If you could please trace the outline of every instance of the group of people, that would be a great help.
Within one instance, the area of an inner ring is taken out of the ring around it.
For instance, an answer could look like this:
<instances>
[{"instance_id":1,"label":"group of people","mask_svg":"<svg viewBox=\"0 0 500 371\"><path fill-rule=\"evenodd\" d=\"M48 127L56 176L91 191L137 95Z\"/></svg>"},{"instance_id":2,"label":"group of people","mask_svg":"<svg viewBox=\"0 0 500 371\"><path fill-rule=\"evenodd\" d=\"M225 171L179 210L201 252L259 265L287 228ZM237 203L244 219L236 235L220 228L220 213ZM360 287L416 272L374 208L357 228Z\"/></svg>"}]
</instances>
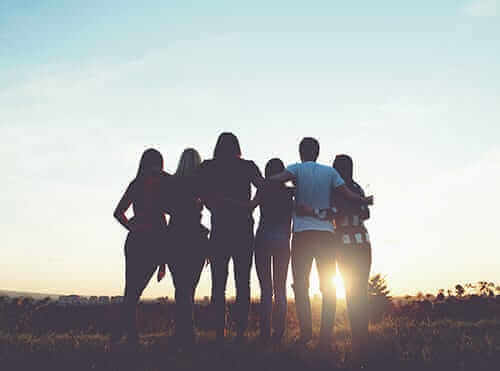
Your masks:
<instances>
[{"instance_id":1,"label":"group of people","mask_svg":"<svg viewBox=\"0 0 500 371\"><path fill-rule=\"evenodd\" d=\"M309 295L309 277L314 259L318 270L322 300L320 345L327 347L332 343L336 306L336 289L332 282L337 264L345 282L347 305L351 324L353 350L362 352L368 338L367 285L371 262L371 248L367 231L363 223L369 216L368 206L373 203L373 197L365 197L363 190L353 179L353 163L348 155L337 155L332 167L318 164L319 142L307 136L299 144L300 162L286 167L280 159L274 158L266 162L264 178L254 162L242 158L239 141L233 133L222 133L218 138L212 159L203 161L196 149L188 148L182 153L176 172L171 175L164 171L162 154L153 148L143 153L137 174L118 203L113 216L129 231L125 244L126 281L121 324L113 336L117 338L125 332L129 342L137 342L136 306L144 289L158 269L158 280L163 277L168 265L175 288L175 334L182 344L194 343L193 308L194 294L206 261L210 263L212 284L211 302L213 306L217 341L223 341L225 333L225 297L229 260L233 261L236 292L235 313L237 341L243 341L247 327L250 301L250 272L254 256L261 292L260 337L263 342L280 342L285 332L287 307L286 278L291 260L296 309L300 327L299 343L306 344L312 339L312 319ZM211 213L211 231L201 224L201 214L205 206ZM256 207L260 207L260 221L255 236L253 212ZM125 213L132 204L134 217L128 219ZM258 190L252 199L251 184ZM273 294L276 309L273 317ZM168 224L165 214L170 216Z\"/></svg>"}]
</instances>

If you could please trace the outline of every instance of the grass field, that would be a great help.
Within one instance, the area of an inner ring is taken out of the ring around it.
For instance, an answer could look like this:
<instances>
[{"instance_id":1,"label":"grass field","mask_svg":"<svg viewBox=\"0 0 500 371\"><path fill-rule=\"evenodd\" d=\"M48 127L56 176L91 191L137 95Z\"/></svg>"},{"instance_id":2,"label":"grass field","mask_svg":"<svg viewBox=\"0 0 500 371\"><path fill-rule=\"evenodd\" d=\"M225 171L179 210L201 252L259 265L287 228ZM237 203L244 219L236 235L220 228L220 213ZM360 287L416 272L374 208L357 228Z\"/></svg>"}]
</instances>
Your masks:
<instances>
[{"instance_id":1,"label":"grass field","mask_svg":"<svg viewBox=\"0 0 500 371\"><path fill-rule=\"evenodd\" d=\"M193 349L180 351L174 346L170 329L157 330L148 325L143 328L140 345L136 348L131 348L124 343L110 344L108 334L95 328L61 331L27 331L20 328L0 331L0 370L219 370L253 371L276 370L307 370L356 369L358 365L352 361L348 323L342 308L336 323L336 338L333 350L328 352L317 350L314 341L306 347L295 346L293 341L298 332L292 305L288 318L288 327L285 341L280 346L261 346L257 340L258 326L255 313L251 315L248 342L244 345L232 343L233 331L228 327L228 343L221 347L214 345L214 331L199 330L197 345ZM500 320L461 321L456 319L424 320L388 316L384 320L371 325L371 349L364 370L500 370ZM314 320L317 332L319 321L316 307Z\"/></svg>"}]
</instances>

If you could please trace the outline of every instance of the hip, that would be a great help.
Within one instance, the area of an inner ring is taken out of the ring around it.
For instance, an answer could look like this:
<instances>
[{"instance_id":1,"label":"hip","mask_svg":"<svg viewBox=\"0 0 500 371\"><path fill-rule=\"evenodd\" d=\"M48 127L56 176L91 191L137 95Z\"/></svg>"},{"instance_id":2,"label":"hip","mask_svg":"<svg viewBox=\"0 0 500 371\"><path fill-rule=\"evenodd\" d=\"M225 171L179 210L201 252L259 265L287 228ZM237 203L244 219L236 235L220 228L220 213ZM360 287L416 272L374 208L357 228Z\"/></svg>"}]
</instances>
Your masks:
<instances>
[{"instance_id":1,"label":"hip","mask_svg":"<svg viewBox=\"0 0 500 371\"><path fill-rule=\"evenodd\" d=\"M363 224L356 226L343 227L337 228L335 235L335 242L337 246L348 248L354 247L357 248L371 248L370 235Z\"/></svg>"}]
</instances>

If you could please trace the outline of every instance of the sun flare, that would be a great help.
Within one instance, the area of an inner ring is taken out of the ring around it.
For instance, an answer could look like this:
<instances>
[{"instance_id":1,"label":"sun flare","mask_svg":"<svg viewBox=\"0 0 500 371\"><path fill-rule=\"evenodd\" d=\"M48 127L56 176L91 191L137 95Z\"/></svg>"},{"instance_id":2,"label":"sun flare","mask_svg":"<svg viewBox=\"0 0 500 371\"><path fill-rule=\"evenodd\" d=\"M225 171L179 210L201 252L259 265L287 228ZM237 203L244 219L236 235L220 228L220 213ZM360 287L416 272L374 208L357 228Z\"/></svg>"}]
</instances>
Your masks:
<instances>
[{"instance_id":1,"label":"sun flare","mask_svg":"<svg viewBox=\"0 0 500 371\"><path fill-rule=\"evenodd\" d=\"M345 299L345 291L344 282L337 268L336 274L331 276L331 284L336 287L336 295L338 299ZM319 281L319 277L315 266L313 264L313 268L311 272L310 279L310 295L313 296L317 295L321 295Z\"/></svg>"}]
</instances>

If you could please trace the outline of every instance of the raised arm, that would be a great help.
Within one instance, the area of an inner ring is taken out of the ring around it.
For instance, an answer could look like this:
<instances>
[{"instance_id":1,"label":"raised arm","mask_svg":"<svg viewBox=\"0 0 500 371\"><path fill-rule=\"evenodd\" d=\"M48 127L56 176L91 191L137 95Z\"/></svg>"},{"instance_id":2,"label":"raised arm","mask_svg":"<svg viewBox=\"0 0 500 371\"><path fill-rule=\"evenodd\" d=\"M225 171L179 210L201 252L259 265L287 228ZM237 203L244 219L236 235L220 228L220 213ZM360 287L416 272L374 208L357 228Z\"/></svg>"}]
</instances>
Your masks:
<instances>
[{"instance_id":1,"label":"raised arm","mask_svg":"<svg viewBox=\"0 0 500 371\"><path fill-rule=\"evenodd\" d=\"M125 228L130 231L131 227L130 220L126 217L125 213L128 209L132 203L132 199L131 194L132 184L130 184L118 203L113 214L116 220Z\"/></svg>"}]
</instances>

